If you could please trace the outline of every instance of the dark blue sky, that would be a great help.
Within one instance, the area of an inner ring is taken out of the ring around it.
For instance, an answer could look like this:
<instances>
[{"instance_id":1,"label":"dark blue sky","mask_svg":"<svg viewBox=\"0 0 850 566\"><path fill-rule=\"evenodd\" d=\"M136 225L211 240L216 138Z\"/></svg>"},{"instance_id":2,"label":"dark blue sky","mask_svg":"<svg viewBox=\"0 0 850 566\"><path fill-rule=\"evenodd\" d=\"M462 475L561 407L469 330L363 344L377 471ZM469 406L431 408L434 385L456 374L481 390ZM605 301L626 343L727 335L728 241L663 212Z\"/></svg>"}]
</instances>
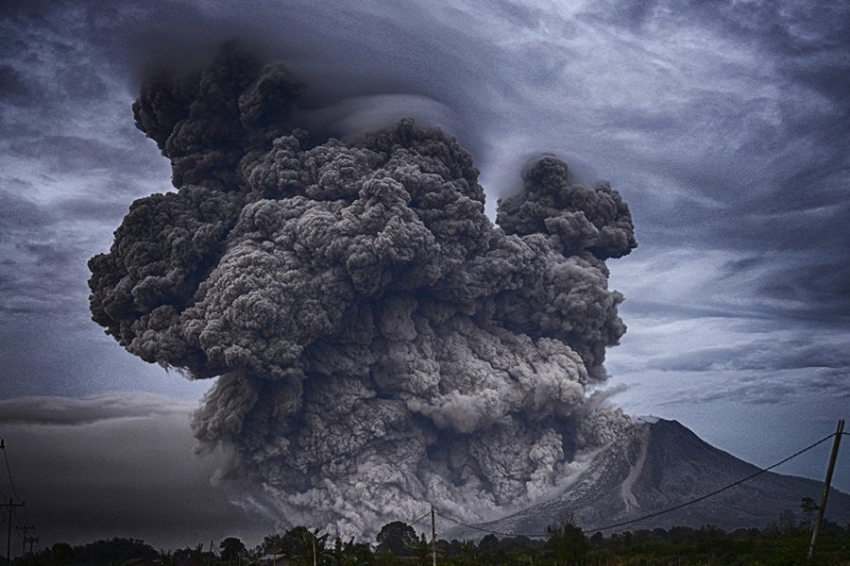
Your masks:
<instances>
[{"instance_id":1,"label":"dark blue sky","mask_svg":"<svg viewBox=\"0 0 850 566\"><path fill-rule=\"evenodd\" d=\"M201 492L198 512L225 509L205 480L214 466L195 462L187 420L192 407L208 387L133 358L89 320L86 260L110 246L112 234L134 199L170 189L168 162L134 126L130 108L147 65L161 59L193 64L224 37L247 37L289 63L323 104L321 120L347 136L409 114L454 133L475 158L492 213L498 197L519 191L521 168L534 156L547 151L563 157L584 181L609 180L631 206L640 247L627 258L611 261L611 285L627 297L620 314L630 328L621 345L608 353L609 387L625 389L612 399L628 412L678 419L715 445L764 466L830 432L850 406L850 239L848 170L850 166L850 7L831 2L670 2L626 2L423 2L396 8L383 3L289 2L7 2L0 18L0 394L0 433L13 446L24 442L48 449L56 437L68 452L96 458L138 441L127 436L127 418L161 441L160 449L129 451L124 458L161 462L134 493L154 492L171 480L156 473L172 465ZM815 457L786 470L819 478L825 457ZM20 450L21 470L45 463L43 452ZM839 487L849 489L850 476L838 474ZM80 497L97 497L94 488L80 488ZM22 477L20 491L39 491ZM47 473L38 480L49 486L56 478Z\"/></svg>"}]
</instances>

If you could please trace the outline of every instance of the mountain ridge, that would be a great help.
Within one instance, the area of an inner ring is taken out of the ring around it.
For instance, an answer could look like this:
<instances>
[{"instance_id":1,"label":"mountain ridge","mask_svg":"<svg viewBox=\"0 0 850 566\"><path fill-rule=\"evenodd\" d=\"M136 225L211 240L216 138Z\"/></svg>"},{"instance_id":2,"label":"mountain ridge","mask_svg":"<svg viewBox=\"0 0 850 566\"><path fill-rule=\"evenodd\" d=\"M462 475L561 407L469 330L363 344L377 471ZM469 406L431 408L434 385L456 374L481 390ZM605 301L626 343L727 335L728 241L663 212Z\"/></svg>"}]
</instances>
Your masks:
<instances>
[{"instance_id":1,"label":"mountain ridge","mask_svg":"<svg viewBox=\"0 0 850 566\"><path fill-rule=\"evenodd\" d=\"M799 504L805 496L820 501L823 484L814 480L766 471L705 442L677 420L638 421L627 434L608 445L595 456L587 469L562 494L530 506L505 517L474 526L484 530L525 535L546 533L546 526L556 524L562 514L567 513L588 533L654 513L658 516L604 530L606 534L630 530L711 525L730 531L741 528L765 528L775 521L782 511L790 508L798 521L803 519ZM826 515L830 520L843 524L850 521L850 495L832 488ZM458 527L447 531L450 538L478 539L488 533L468 527ZM663 514L659 512L707 495L757 473L756 477L703 500Z\"/></svg>"}]
</instances>

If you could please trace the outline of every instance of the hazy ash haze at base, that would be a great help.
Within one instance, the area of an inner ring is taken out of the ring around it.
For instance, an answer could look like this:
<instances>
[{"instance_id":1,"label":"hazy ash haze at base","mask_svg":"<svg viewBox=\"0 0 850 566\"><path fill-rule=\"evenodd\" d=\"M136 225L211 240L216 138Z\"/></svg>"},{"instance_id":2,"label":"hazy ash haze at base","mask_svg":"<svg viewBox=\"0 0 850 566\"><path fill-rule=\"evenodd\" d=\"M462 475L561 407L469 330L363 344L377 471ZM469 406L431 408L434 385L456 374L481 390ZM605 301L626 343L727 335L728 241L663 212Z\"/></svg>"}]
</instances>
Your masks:
<instances>
[{"instance_id":1,"label":"hazy ash haze at base","mask_svg":"<svg viewBox=\"0 0 850 566\"><path fill-rule=\"evenodd\" d=\"M629 202L641 247L629 257L611 263L610 286L627 296L619 314L630 328L619 347L608 351L609 384L632 386L614 399L627 411L676 418L722 448L763 465L830 431L848 405L848 232L847 215L848 9L831 3L648 3L639 11L624 3L432 3L395 9L376 2L355 8L335 3L158 3L151 7L119 3L7 3L0 29L3 58L0 68L0 200L0 326L4 407L24 407L0 414L7 443L13 441L9 420L46 440L54 427L69 427L93 413L104 427L122 418L100 410L99 400L71 401L115 391L146 391L181 402L200 399L206 383L185 383L127 355L89 321L86 259L109 248L113 231L134 199L170 189L168 164L132 125L131 110L146 63L160 56L194 65L218 40L247 34L280 58L324 100L316 118L345 136L412 114L420 125L440 125L472 153L492 216L496 199L521 188L520 172L530 157L546 151L562 156L588 185L605 178ZM72 435L86 453L105 453L139 441L115 426L95 443ZM167 454L188 454L176 438L138 456L147 461ZM148 423L160 419L145 403L123 409ZM823 459L801 464L795 471L820 476ZM21 487L38 522L37 487ZM92 532L104 532L104 514L91 513ZM71 397L49 403L23 398L43 395ZM176 455L162 460L163 479ZM67 419L57 423L58 405Z\"/></svg>"}]
</instances>

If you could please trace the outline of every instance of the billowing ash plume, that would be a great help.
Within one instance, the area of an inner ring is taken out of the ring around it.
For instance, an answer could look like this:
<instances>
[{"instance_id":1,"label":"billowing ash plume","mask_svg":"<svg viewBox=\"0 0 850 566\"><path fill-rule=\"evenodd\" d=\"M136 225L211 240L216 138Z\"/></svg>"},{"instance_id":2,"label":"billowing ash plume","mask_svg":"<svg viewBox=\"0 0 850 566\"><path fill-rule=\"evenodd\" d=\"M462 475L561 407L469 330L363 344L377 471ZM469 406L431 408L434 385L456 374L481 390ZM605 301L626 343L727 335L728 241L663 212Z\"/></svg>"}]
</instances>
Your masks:
<instances>
[{"instance_id":1,"label":"billowing ash plume","mask_svg":"<svg viewBox=\"0 0 850 566\"><path fill-rule=\"evenodd\" d=\"M627 418L597 401L587 388L606 379L603 364L606 346L616 344L626 329L616 312L623 296L607 289L606 259L623 256L636 246L628 207L607 184L589 188L569 183L566 164L546 156L526 170L524 193L500 202L496 228L484 213L484 196L471 157L451 136L404 121L353 143L314 139L292 122L301 88L285 67L263 66L237 48L229 45L205 71L192 76L157 75L148 80L134 108L136 123L171 160L176 191L136 200L116 234L111 250L90 260L93 319L135 356L203 378L220 376L193 419L196 438L233 447L240 472L262 483L284 520L326 527L345 535L371 534L383 523L423 513L429 502L467 520L483 519L554 492L579 451L599 447L627 426Z\"/></svg>"}]
</instances>

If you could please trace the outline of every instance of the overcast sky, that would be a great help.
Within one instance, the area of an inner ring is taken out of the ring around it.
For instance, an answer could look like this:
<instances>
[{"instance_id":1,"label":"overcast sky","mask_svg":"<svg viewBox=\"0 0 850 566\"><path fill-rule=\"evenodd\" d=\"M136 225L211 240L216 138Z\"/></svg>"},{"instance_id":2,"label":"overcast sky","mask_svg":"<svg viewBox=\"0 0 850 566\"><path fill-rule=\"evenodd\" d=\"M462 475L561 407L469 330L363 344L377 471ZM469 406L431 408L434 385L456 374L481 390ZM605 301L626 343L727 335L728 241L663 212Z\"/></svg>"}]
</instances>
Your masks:
<instances>
[{"instance_id":1,"label":"overcast sky","mask_svg":"<svg viewBox=\"0 0 850 566\"><path fill-rule=\"evenodd\" d=\"M497 198L520 190L520 171L530 158L545 151L563 157L584 181L609 180L631 206L640 247L626 258L610 261L612 286L627 296L620 313L630 330L608 357L609 387L624 390L612 399L628 412L677 419L708 441L756 464L769 465L832 431L838 418L850 416L850 198L850 7L840 2L693 1L599 2L426 1L389 6L382 2L328 2L30 2L5 2L0 21L0 434L8 444L17 486L46 542L118 535L143 537L161 545L194 545L203 537L237 534L250 539L272 528L263 518L247 517L208 481L224 456L194 457L188 417L210 382L192 382L132 357L89 320L86 260L106 250L132 200L171 189L169 163L133 124L131 108L146 67L158 60L201 62L223 38L246 37L295 69L341 135L353 135L407 114L450 131L474 155L492 214ZM820 452L783 470L820 479L827 455ZM132 520L116 526L109 500L137 509ZM178 494L190 494L197 515L178 517ZM835 480L840 488L850 491L850 458ZM0 492L9 497L11 488L0 476Z\"/></svg>"}]
</instances>

